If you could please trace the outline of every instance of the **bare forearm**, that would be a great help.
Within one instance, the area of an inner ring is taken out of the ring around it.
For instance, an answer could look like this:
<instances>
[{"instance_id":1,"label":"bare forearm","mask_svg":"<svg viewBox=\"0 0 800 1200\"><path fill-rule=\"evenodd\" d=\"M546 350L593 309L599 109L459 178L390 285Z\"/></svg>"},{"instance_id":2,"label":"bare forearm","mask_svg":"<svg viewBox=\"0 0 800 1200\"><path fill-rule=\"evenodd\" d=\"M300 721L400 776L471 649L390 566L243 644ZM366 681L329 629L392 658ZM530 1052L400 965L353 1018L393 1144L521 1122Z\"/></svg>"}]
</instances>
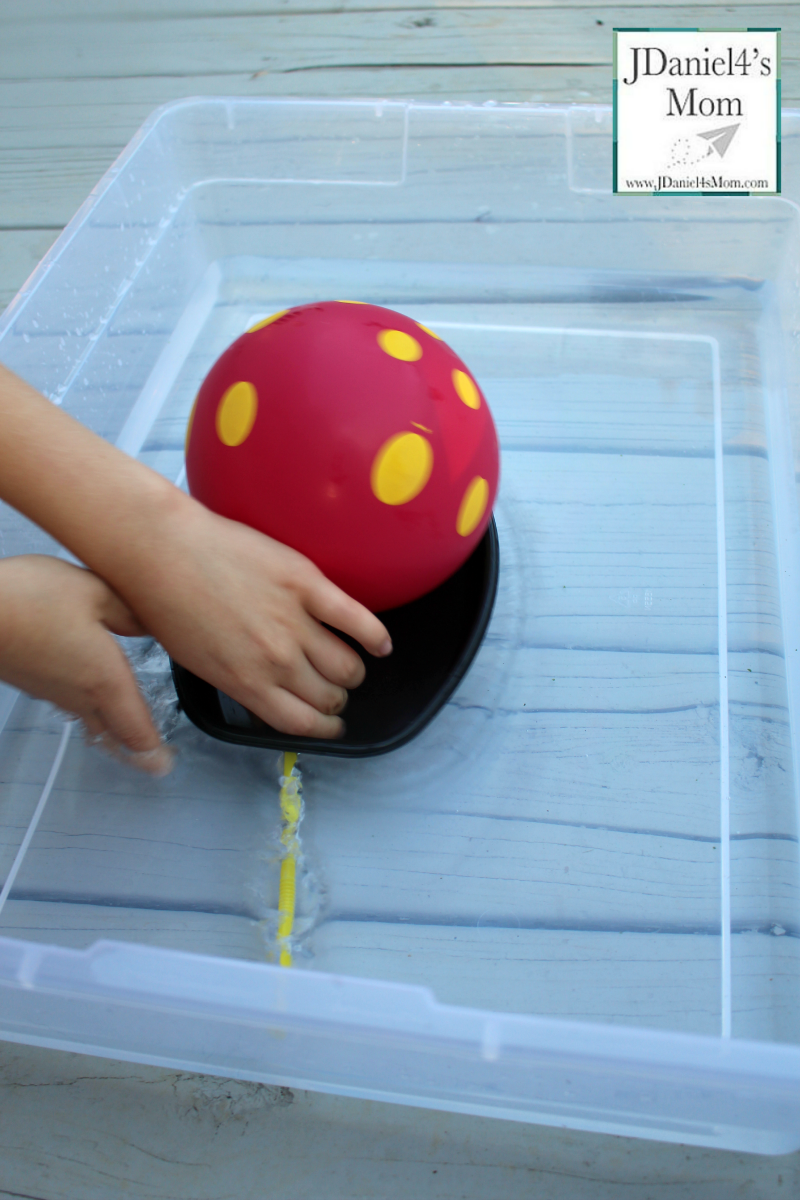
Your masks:
<instances>
[{"instance_id":1,"label":"bare forearm","mask_svg":"<svg viewBox=\"0 0 800 1200\"><path fill-rule=\"evenodd\" d=\"M112 446L61 411L18 377L0 366L0 497L46 530L84 562L114 586L121 587L142 562L150 560L164 522L185 503L192 507L194 503L161 477Z\"/></svg>"}]
</instances>

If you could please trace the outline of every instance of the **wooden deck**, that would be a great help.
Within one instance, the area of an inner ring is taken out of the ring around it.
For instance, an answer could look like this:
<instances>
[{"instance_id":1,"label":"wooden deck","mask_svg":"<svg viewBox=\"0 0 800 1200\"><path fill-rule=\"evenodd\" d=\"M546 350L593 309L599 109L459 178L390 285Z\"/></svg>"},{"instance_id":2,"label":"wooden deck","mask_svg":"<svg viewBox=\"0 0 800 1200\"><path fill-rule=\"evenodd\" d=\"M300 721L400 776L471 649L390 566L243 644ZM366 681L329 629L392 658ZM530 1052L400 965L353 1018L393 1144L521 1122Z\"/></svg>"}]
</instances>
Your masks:
<instances>
[{"instance_id":1,"label":"wooden deck","mask_svg":"<svg viewBox=\"0 0 800 1200\"><path fill-rule=\"evenodd\" d=\"M352 96L517 101L611 102L611 31L614 26L663 24L666 8L672 25L778 26L783 30L782 96L785 107L800 106L800 7L797 3L733 5L610 5L570 0L557 4L534 0L423 0L419 4L404 0L288 0L261 4L251 0L66 0L4 0L0 6L0 260L0 306L8 302L86 196L150 112L167 101L191 95L281 96Z\"/></svg>"},{"instance_id":2,"label":"wooden deck","mask_svg":"<svg viewBox=\"0 0 800 1200\"><path fill-rule=\"evenodd\" d=\"M797 3L687 6L666 0L658 6L518 0L472 0L412 3L401 0L114 0L0 0L0 305L7 303L147 115L165 101L192 95L436 98L457 100L611 102L611 31L614 26L777 26L783 29L783 102L800 108L800 7ZM0 1043L0 1197L34 1200L115 1200L122 1195L151 1200L399 1200L414 1195L426 1200L728 1200L800 1196L800 1155L767 1159L411 1109L237 1082Z\"/></svg>"}]
</instances>

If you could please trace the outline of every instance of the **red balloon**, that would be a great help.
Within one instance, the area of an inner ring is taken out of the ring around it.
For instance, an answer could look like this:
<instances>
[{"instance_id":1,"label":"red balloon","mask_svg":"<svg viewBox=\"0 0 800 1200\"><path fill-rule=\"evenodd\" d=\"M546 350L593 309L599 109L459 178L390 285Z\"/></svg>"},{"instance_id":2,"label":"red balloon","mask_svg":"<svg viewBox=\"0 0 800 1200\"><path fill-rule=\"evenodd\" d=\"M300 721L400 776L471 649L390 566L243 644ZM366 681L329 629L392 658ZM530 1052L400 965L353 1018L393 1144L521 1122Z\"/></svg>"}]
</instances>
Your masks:
<instances>
[{"instance_id":1,"label":"red balloon","mask_svg":"<svg viewBox=\"0 0 800 1200\"><path fill-rule=\"evenodd\" d=\"M191 494L213 511L258 529L306 555L336 584L375 612L405 604L442 583L470 556L489 523L499 477L499 452L492 416L478 385L463 362L436 334L395 311L368 304L335 301L299 306L263 320L235 341L217 360L202 384L188 425L186 461Z\"/></svg>"}]
</instances>

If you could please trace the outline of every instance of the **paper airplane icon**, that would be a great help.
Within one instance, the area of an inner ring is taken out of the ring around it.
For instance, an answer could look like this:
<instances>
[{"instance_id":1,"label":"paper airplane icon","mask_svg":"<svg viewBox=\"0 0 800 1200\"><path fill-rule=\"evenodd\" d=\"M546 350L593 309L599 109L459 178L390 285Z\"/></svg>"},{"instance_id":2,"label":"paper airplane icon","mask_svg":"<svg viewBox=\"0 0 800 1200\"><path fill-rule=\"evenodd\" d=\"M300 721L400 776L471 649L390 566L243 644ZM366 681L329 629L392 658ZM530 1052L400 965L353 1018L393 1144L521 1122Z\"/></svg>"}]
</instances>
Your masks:
<instances>
[{"instance_id":1,"label":"paper airplane icon","mask_svg":"<svg viewBox=\"0 0 800 1200\"><path fill-rule=\"evenodd\" d=\"M698 134L698 136L712 143L708 153L711 153L711 147L716 150L720 157L724 156L735 134L739 127L739 123L735 125L729 126Z\"/></svg>"}]
</instances>

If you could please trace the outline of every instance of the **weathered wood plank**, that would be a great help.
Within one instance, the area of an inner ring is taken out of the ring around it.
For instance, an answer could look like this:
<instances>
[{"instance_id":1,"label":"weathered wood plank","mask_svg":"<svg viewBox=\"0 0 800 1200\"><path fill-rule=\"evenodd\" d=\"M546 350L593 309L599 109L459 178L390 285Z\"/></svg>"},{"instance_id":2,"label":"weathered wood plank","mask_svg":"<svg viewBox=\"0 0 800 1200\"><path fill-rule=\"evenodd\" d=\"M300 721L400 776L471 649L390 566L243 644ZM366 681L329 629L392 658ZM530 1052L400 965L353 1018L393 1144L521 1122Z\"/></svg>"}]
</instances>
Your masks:
<instances>
[{"instance_id":1,"label":"weathered wood plank","mask_svg":"<svg viewBox=\"0 0 800 1200\"><path fill-rule=\"evenodd\" d=\"M407 99L432 98L508 102L580 102L611 103L611 73L605 65L565 67L542 65L447 67L420 65L414 67L324 68L309 73L286 71L279 66L262 73L238 72L176 77L140 76L121 79L0 80L0 110L5 114L0 131L0 149L6 151L39 148L57 152L60 147L96 146L99 134L104 145L122 146L157 105L188 96L313 96L339 98L358 96ZM785 108L800 104L800 62L785 62L781 87Z\"/></svg>"},{"instance_id":2,"label":"weathered wood plank","mask_svg":"<svg viewBox=\"0 0 800 1200\"><path fill-rule=\"evenodd\" d=\"M7 227L63 224L151 110L162 102L189 94L278 95L364 95L533 101L610 99L610 26L633 20L658 24L658 10L602 6L519 8L437 8L433 15L424 7L391 11L277 11L248 16L246 7L230 16L226 5L177 3L173 16L125 18L99 0L97 8L88 2L81 17L65 18L59 7L43 2L36 18L15 19L0 54L0 102L8 115L0 140L5 152L0 170L0 225ZM796 5L764 5L726 9L726 21L780 24L788 35L800 21ZM796 38L784 37L783 103L800 103L800 67L791 57ZM675 22L697 23L697 10L671 7Z\"/></svg>"},{"instance_id":3,"label":"weathered wood plank","mask_svg":"<svg viewBox=\"0 0 800 1200\"><path fill-rule=\"evenodd\" d=\"M106 79L140 74L173 75L269 70L277 65L283 71L313 70L334 66L361 67L429 63L443 66L497 63L611 63L611 44L608 29L580 18L580 39L550 8L538 11L535 26L524 10L491 10L444 10L429 24L423 12L304 13L261 17L176 19L112 22L51 20L43 38L41 22L17 22L13 36L0 51L0 75L3 79L96 77Z\"/></svg>"},{"instance_id":4,"label":"weathered wood plank","mask_svg":"<svg viewBox=\"0 0 800 1200\"><path fill-rule=\"evenodd\" d=\"M246 72L176 77L142 76L115 80L92 79L0 81L0 110L4 114L0 132L0 150L39 148L57 151L59 147L95 145L99 134L104 144L122 145L158 105L190 96L239 96L251 98L272 96L369 97L412 99L416 97L471 100L576 102L587 101L611 103L611 80L606 66L564 68L544 66L425 67L380 67L355 70L334 68L311 73L301 81L295 73L276 70L256 75ZM792 67L784 78L784 92L796 73Z\"/></svg>"},{"instance_id":5,"label":"weathered wood plank","mask_svg":"<svg viewBox=\"0 0 800 1200\"><path fill-rule=\"evenodd\" d=\"M43 229L39 228L18 230L0 230L0 311L8 304L54 241L60 231L59 227Z\"/></svg>"},{"instance_id":6,"label":"weathered wood plank","mask_svg":"<svg viewBox=\"0 0 800 1200\"><path fill-rule=\"evenodd\" d=\"M106 78L144 74L179 76L262 70L309 71L333 67L411 66L426 63L438 66L537 63L586 63L611 65L611 45L608 30L587 21L577 41L565 23L546 9L537 14L535 25L524 10L447 10L437 14L434 24L425 24L425 14L374 12L231 18L122 22L109 29L110 22L54 20L48 23L48 36L43 38L40 22L17 23L13 35L0 50L1 79Z\"/></svg>"},{"instance_id":7,"label":"weathered wood plank","mask_svg":"<svg viewBox=\"0 0 800 1200\"><path fill-rule=\"evenodd\" d=\"M343 806L316 815L311 835L322 850L328 902L332 917L362 921L471 928L482 924L510 928L648 933L654 950L661 938L674 933L716 935L720 919L719 845L711 832L698 837L533 820L496 819L489 815L423 814L413 809L414 797L410 795L407 809L369 813L359 806L348 815ZM790 840L752 839L734 845L733 874L737 893L735 921L752 929L777 920L787 921L796 904L796 845ZM609 821L638 820L610 791L605 813ZM707 802L708 830L718 827L718 798L712 792ZM475 947L474 968L480 970L489 947ZM41 848L30 870L44 864L49 848ZM473 1004L471 997L459 996L457 1003ZM51 853L54 871L58 868L57 853ZM770 896L763 885L770 878Z\"/></svg>"},{"instance_id":8,"label":"weathered wood plank","mask_svg":"<svg viewBox=\"0 0 800 1200\"><path fill-rule=\"evenodd\" d=\"M133 0L71 0L68 13L58 0L29 0L22 6L15 0L3 0L0 4L0 21L8 25L32 19L81 20L87 18L105 18L135 20L151 18L222 18L232 16L263 16L317 12L342 13L368 10L395 11L436 11L450 9L552 9L557 12L585 10L594 12L608 8L608 0L565 0L557 5L551 0L417 0L413 3L408 0L344 0L336 4L331 0L268 0L267 4L254 0L170 0L160 4L152 0L143 3ZM692 7L696 24L705 27L730 25L731 7L706 2ZM789 4L776 4L774 0L751 0L748 4L737 5L736 14L748 24L763 23L763 9L768 8L788 8ZM629 4L622 0L613 7L628 12L628 24L637 23L643 6L635 0ZM685 0L664 0L660 8L686 8Z\"/></svg>"},{"instance_id":9,"label":"weathered wood plank","mask_svg":"<svg viewBox=\"0 0 800 1200\"><path fill-rule=\"evenodd\" d=\"M497 927L490 913L473 926L396 924L334 920L321 925L311 937L314 969L368 976L429 987L441 1002L465 1004L491 1010L503 1005L508 1010L579 1019L704 1032L714 1037L719 1028L720 949L717 937L609 933ZM734 1026L738 1037L796 1036L797 1016L791 980L798 954L796 939L764 933L734 933L734 957L737 967ZM484 969L476 969L476 960L483 960Z\"/></svg>"},{"instance_id":10,"label":"weathered wood plank","mask_svg":"<svg viewBox=\"0 0 800 1200\"><path fill-rule=\"evenodd\" d=\"M116 21L51 19L44 37L41 21L16 22L13 35L0 48L0 79L111 78L141 74L180 76L248 70L314 71L333 67L511 65L611 65L611 27L630 22L630 8L571 9L569 22L559 8L539 8L534 16L522 9L441 9L433 17L424 10L283 14L273 16ZM794 4L759 8L760 23L782 26L786 59L792 59L800 30L800 8ZM696 9L674 8L669 19L677 25L697 25ZM636 9L643 25L656 26L663 21L659 7ZM745 10L732 6L725 11L732 28L747 23Z\"/></svg>"},{"instance_id":11,"label":"weathered wood plank","mask_svg":"<svg viewBox=\"0 0 800 1200\"><path fill-rule=\"evenodd\" d=\"M114 1200L123 1195L152 1200L283 1200L351 1200L356 1197L404 1200L410 1195L441 1200L615 1200L650 1200L654 1197L713 1200L739 1193L748 1200L768 1200L797 1194L800 1184L800 1156L761 1157L533 1126L455 1114L412 1109L98 1059L65 1052L0 1044L0 1103L4 1112L0 1142L0 1186L8 1196L41 1197L45 1200Z\"/></svg>"},{"instance_id":12,"label":"weathered wood plank","mask_svg":"<svg viewBox=\"0 0 800 1200\"><path fill-rule=\"evenodd\" d=\"M610 77L606 67L556 68L536 67L337 69L306 73L273 72L253 78L252 73L199 77L80 80L0 83L0 109L6 115L0 135L0 227L22 228L66 223L146 118L160 104L189 95L286 96L417 98L552 102L610 102ZM800 71L796 90L800 96Z\"/></svg>"},{"instance_id":13,"label":"weathered wood plank","mask_svg":"<svg viewBox=\"0 0 800 1200\"><path fill-rule=\"evenodd\" d=\"M610 102L610 77L606 67L556 68L543 67L430 69L422 68L355 71L345 69L306 74L271 74L254 80L248 75L216 77L211 84L207 79L98 81L57 84L45 81L40 90L52 97L51 104L30 108L14 90L34 90L26 83L0 85L0 107L7 113L13 109L16 128L0 133L0 141L6 145L0 156L0 229L65 225L154 107L185 95L298 96L368 96L388 98L606 103ZM800 66L789 66L784 93L787 105L800 105ZM73 86L81 91L81 99L71 104L69 96Z\"/></svg>"}]
</instances>

